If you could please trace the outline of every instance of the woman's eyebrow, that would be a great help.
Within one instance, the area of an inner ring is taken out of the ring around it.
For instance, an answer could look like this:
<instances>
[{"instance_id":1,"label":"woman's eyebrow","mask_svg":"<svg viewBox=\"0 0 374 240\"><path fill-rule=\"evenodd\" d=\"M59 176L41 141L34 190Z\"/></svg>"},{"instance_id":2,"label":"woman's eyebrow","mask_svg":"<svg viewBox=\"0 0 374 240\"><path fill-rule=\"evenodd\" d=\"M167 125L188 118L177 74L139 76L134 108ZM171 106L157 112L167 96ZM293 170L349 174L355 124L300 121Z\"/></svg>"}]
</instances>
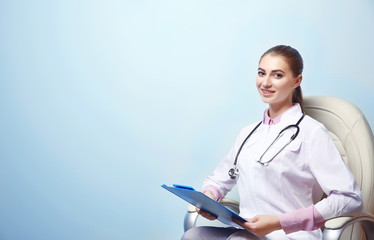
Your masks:
<instances>
[{"instance_id":1,"label":"woman's eyebrow","mask_svg":"<svg viewBox=\"0 0 374 240\"><path fill-rule=\"evenodd\" d=\"M273 73L274 72L279 72L286 73L284 71L280 69L278 69L270 71Z\"/></svg>"},{"instance_id":2,"label":"woman's eyebrow","mask_svg":"<svg viewBox=\"0 0 374 240\"><path fill-rule=\"evenodd\" d=\"M282 70L280 69L274 69L276 70L272 70L271 73L278 72L286 73ZM266 70L265 70L260 67L257 69L260 71L266 72Z\"/></svg>"}]
</instances>

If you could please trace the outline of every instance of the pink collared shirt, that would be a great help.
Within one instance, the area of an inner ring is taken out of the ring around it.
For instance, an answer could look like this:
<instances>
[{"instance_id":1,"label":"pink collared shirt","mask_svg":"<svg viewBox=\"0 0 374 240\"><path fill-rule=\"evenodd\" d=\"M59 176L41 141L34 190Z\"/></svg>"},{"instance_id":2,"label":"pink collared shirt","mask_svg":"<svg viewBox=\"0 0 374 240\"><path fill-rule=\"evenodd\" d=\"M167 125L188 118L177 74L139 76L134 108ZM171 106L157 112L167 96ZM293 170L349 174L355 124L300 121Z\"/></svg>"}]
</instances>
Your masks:
<instances>
[{"instance_id":1,"label":"pink collared shirt","mask_svg":"<svg viewBox=\"0 0 374 240\"><path fill-rule=\"evenodd\" d=\"M263 120L263 124L269 125L273 125L278 124L281 120L281 119L284 114L297 106L297 104L294 105L278 116L276 118L272 119L269 116L269 109L266 109L264 113Z\"/></svg>"},{"instance_id":2,"label":"pink collared shirt","mask_svg":"<svg viewBox=\"0 0 374 240\"><path fill-rule=\"evenodd\" d=\"M263 124L270 125L274 125L280 122L281 118L282 117L284 113L283 113L277 117L273 119L272 120L269 116L269 109L265 110L263 118Z\"/></svg>"}]
</instances>

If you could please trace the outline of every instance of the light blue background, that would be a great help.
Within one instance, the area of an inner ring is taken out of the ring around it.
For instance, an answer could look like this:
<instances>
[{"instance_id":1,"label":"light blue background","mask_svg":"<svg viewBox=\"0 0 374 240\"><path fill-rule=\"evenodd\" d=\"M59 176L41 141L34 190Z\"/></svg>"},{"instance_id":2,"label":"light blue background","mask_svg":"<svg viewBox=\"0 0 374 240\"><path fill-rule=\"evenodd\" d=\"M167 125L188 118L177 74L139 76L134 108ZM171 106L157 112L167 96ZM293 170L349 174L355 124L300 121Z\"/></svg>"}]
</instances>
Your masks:
<instances>
[{"instance_id":1,"label":"light blue background","mask_svg":"<svg viewBox=\"0 0 374 240\"><path fill-rule=\"evenodd\" d=\"M160 184L187 184L199 188L203 179L225 155L242 127L261 118L265 106L260 100L255 88L255 79L258 60L262 52L277 44L287 44L296 47L304 57L305 65L303 86L304 95L327 95L341 97L354 103L364 112L370 124L374 127L374 74L373 70L374 42L374 2L369 0L335 1L243 1L202 0L120 1L16 1L0 1L0 240L47 239L93 240L114 239L178 239L182 233L182 222L187 204L161 189Z\"/></svg>"}]
</instances>

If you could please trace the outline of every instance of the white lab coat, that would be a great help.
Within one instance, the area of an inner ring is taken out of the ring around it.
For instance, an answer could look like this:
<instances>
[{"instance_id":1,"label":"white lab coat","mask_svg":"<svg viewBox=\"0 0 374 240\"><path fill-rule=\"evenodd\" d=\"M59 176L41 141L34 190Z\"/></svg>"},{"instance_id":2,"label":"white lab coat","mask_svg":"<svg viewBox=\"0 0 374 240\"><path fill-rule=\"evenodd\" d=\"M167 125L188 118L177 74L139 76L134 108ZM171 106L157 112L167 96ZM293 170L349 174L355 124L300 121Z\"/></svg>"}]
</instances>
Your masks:
<instances>
[{"instance_id":1,"label":"white lab coat","mask_svg":"<svg viewBox=\"0 0 374 240\"><path fill-rule=\"evenodd\" d=\"M340 155L326 128L320 123L306 115L299 125L300 129L299 135L269 163L267 167L256 162L283 128L289 125L294 124L299 120L302 114L300 106L298 105L284 113L279 123L274 125L261 124L245 144L239 156L237 164L240 174L236 181L229 178L228 171L233 165L236 154L243 141L257 124L250 125L242 130L230 152L217 167L211 176L204 181L203 187L210 185L217 187L223 196L237 183L240 200L240 216L250 218L260 214L278 215L314 205L313 199L319 200L324 192L328 197L315 204L316 209L326 219L338 216L354 214L362 211L361 191L355 181L354 177L345 164ZM282 230L269 234L266 239L321 239L321 231L300 231L286 235ZM287 130L285 134L273 145L263 157L261 161L266 162L276 154L289 140L294 130Z\"/></svg>"}]
</instances>

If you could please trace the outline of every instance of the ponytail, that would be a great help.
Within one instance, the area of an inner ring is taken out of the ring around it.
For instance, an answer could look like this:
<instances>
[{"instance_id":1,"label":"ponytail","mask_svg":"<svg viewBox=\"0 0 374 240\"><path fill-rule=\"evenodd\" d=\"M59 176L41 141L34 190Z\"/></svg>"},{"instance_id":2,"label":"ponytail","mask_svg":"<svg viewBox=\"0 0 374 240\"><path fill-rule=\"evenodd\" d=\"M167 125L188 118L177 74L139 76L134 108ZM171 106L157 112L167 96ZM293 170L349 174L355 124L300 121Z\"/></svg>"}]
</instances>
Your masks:
<instances>
[{"instance_id":1,"label":"ponytail","mask_svg":"<svg viewBox=\"0 0 374 240\"><path fill-rule=\"evenodd\" d=\"M292 103L294 104L298 103L300 106L303 112L304 112L304 105L303 101L302 90L300 86L299 86L293 90L292 99Z\"/></svg>"}]
</instances>

